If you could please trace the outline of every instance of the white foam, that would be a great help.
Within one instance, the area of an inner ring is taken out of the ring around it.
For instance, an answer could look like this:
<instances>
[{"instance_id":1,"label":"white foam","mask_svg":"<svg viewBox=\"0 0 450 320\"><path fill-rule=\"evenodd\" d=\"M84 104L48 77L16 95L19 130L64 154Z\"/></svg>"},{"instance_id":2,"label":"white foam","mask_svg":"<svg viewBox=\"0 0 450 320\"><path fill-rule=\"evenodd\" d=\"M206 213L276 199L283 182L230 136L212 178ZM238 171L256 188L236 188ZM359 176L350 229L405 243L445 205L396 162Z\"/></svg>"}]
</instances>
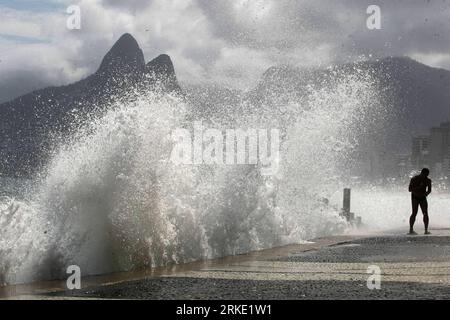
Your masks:
<instances>
[{"instance_id":1,"label":"white foam","mask_svg":"<svg viewBox=\"0 0 450 320\"><path fill-rule=\"evenodd\" d=\"M370 81L344 76L335 86L307 91L304 100L284 106L251 106L253 111L235 116L233 125L239 128L281 128L285 135L281 153L280 171L276 176L262 177L253 165L198 165L174 165L170 160L172 130L183 126L190 106L175 97L155 97L150 94L114 107L103 117L95 119L57 150L41 180L32 182L38 186L21 201L6 198L1 201L0 271L5 282L24 282L45 278L64 277L67 265L79 264L83 275L95 274L240 253L342 232L348 227L339 214L342 177L354 140L376 98L376 92ZM362 207L356 201L355 208L369 224L380 222L375 218L366 201ZM229 122L217 125L231 126Z\"/></svg>"}]
</instances>

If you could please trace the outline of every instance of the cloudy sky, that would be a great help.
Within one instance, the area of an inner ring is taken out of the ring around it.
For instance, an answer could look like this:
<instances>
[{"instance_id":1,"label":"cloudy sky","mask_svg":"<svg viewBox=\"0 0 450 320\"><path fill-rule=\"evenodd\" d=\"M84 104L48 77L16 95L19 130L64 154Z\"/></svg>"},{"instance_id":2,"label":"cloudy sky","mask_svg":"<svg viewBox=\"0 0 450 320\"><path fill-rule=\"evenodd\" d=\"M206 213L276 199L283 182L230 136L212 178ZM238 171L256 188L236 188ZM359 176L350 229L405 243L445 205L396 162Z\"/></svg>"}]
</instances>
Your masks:
<instances>
[{"instance_id":1,"label":"cloudy sky","mask_svg":"<svg viewBox=\"0 0 450 320\"><path fill-rule=\"evenodd\" d=\"M172 57L179 79L184 82L199 83L203 82L216 83L231 87L250 88L268 67L279 64L288 64L300 66L327 66L334 63L386 56L407 55L428 65L450 69L450 0L191 0L13 0L0 0L0 102L30 91L50 85L67 84L83 78L97 69L104 55L122 33L129 32L135 37L143 50L147 61L161 53L167 53ZM369 30L366 26L368 5L378 5L381 9L381 30ZM70 30L65 26L69 15L65 10L71 5L78 5L81 10L81 30Z\"/></svg>"}]
</instances>

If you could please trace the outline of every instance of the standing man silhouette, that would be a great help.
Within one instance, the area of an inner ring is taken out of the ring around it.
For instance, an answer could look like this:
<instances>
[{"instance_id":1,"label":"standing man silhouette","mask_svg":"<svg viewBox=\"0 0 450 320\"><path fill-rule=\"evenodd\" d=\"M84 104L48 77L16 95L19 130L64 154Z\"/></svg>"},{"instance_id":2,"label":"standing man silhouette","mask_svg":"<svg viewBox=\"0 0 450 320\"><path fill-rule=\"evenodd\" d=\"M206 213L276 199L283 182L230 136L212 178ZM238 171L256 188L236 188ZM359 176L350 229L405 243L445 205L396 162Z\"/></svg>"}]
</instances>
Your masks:
<instances>
[{"instance_id":1,"label":"standing man silhouette","mask_svg":"<svg viewBox=\"0 0 450 320\"><path fill-rule=\"evenodd\" d=\"M414 235L418 234L413 229L417 213L419 205L423 214L423 219L425 227L425 234L431 234L428 230L429 221L428 212L428 206L427 197L431 192L432 189L431 184L431 179L428 178L429 173L429 169L423 168L420 174L415 176L410 180L409 189L411 193L412 213L410 217L410 226L409 235Z\"/></svg>"}]
</instances>

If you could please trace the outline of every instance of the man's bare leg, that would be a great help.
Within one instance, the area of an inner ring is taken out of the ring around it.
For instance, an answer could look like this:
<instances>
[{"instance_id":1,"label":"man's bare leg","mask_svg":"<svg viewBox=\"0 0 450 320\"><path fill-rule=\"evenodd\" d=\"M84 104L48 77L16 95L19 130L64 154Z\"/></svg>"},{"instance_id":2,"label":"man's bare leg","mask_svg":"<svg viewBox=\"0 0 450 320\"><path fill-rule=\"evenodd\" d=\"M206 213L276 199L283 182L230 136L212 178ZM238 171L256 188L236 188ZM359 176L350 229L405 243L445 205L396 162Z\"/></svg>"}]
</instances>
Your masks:
<instances>
[{"instance_id":1,"label":"man's bare leg","mask_svg":"<svg viewBox=\"0 0 450 320\"><path fill-rule=\"evenodd\" d=\"M412 207L412 213L409 220L410 228L409 232L408 234L413 235L417 234L414 231L414 225L417 213L418 212L419 202L417 199L413 198L411 199Z\"/></svg>"},{"instance_id":2,"label":"man's bare leg","mask_svg":"<svg viewBox=\"0 0 450 320\"><path fill-rule=\"evenodd\" d=\"M423 201L421 201L420 205L422 213L423 213L423 220L425 228L425 234L431 234L428 230L429 223L428 208L428 204L426 199Z\"/></svg>"}]
</instances>

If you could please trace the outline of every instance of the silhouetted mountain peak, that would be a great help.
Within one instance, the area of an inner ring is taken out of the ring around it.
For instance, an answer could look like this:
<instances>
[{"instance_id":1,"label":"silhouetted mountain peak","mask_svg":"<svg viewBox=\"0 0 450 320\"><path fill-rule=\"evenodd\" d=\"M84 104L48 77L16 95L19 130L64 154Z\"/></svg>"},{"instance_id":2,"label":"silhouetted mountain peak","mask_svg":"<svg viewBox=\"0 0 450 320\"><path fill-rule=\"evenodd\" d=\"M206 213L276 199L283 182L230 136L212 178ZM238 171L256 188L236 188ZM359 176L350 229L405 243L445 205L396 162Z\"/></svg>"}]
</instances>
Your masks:
<instances>
[{"instance_id":1,"label":"silhouetted mountain peak","mask_svg":"<svg viewBox=\"0 0 450 320\"><path fill-rule=\"evenodd\" d=\"M166 54L162 54L147 63L146 68L146 73L149 78L159 84L165 91L181 92L181 88L179 87L174 68L171 58Z\"/></svg>"},{"instance_id":2,"label":"silhouetted mountain peak","mask_svg":"<svg viewBox=\"0 0 450 320\"><path fill-rule=\"evenodd\" d=\"M124 34L115 43L104 57L100 66L96 73L74 83L65 86L44 88L22 96L0 105L0 174L15 175L28 175L34 172L48 161L50 155L47 151L54 147L55 137L70 136L85 120L95 116L101 117L110 106L120 101L125 101L142 93L151 92L162 94L174 94L184 95L178 84L173 65L169 55L160 55L146 66L143 53L135 39L129 34Z\"/></svg>"},{"instance_id":3,"label":"silhouetted mountain peak","mask_svg":"<svg viewBox=\"0 0 450 320\"><path fill-rule=\"evenodd\" d=\"M134 37L127 32L120 37L104 57L98 71L100 73L109 73L113 72L128 73L139 71L143 71L145 64L144 56L143 53Z\"/></svg>"},{"instance_id":4,"label":"silhouetted mountain peak","mask_svg":"<svg viewBox=\"0 0 450 320\"><path fill-rule=\"evenodd\" d=\"M146 67L147 71L151 71L157 74L160 74L166 76L174 76L175 74L174 67L171 59L169 55L165 54L162 54L147 63Z\"/></svg>"}]
</instances>

